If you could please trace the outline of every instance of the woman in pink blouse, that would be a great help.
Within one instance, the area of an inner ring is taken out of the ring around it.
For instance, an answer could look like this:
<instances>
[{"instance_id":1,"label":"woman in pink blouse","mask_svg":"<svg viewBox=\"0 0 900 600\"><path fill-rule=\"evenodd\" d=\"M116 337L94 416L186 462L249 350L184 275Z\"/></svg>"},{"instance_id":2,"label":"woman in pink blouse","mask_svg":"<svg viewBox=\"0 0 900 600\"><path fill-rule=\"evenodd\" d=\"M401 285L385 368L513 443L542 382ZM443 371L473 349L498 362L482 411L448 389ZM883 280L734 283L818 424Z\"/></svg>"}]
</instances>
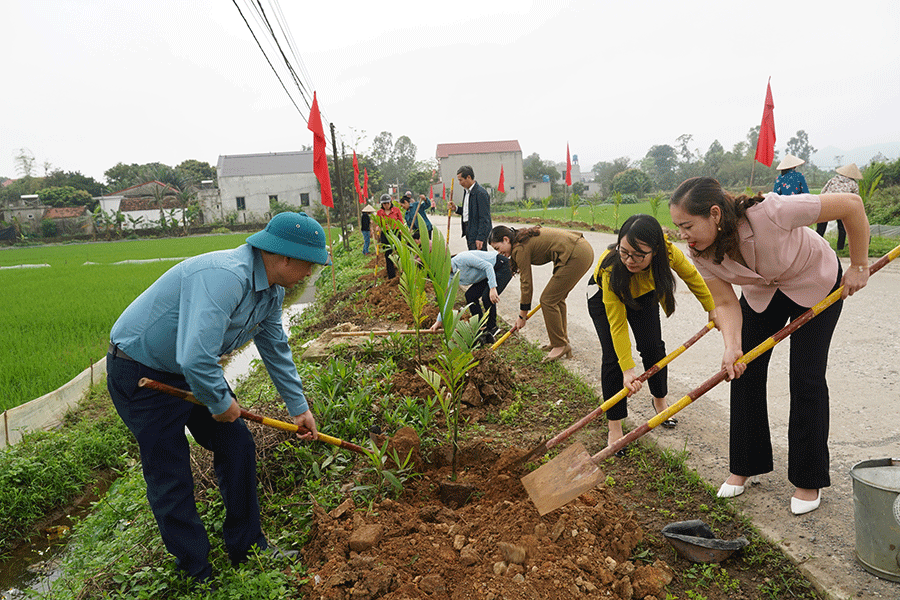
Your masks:
<instances>
[{"instance_id":1,"label":"woman in pink blouse","mask_svg":"<svg viewBox=\"0 0 900 600\"><path fill-rule=\"evenodd\" d=\"M843 284L842 300L865 286L868 279L868 251L869 227L861 199L857 194L796 195L730 196L714 178L698 177L683 182L670 199L671 217L689 246L692 259L709 287L716 305L715 321L726 342L722 365L731 381L730 475L717 492L721 498L742 494L747 478L774 470L766 404L766 379L771 350L747 365L734 362ZM788 478L797 488L790 502L793 514L809 513L820 505L820 488L830 486L828 447L829 412L826 373L829 346L843 303L839 300L791 335L789 376L791 401L788 437ZM850 242L851 267L842 276L840 264L832 248L808 225L838 219L844 220ZM732 285L741 286L742 295L739 301Z\"/></svg>"}]
</instances>

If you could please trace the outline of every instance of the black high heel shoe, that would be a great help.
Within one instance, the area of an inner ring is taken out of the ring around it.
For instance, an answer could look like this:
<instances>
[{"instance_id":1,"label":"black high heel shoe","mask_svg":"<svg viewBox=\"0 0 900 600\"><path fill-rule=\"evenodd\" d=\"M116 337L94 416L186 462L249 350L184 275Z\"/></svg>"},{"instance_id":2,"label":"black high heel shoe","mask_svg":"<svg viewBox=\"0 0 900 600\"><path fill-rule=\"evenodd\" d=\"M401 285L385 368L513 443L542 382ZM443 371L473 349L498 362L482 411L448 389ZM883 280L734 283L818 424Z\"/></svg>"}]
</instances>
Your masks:
<instances>
[{"instance_id":1,"label":"black high heel shoe","mask_svg":"<svg viewBox=\"0 0 900 600\"><path fill-rule=\"evenodd\" d=\"M671 417L661 423L662 427L669 429L675 428L679 422L677 418ZM651 397L651 406L656 414L660 414L656 410L655 405Z\"/></svg>"}]
</instances>

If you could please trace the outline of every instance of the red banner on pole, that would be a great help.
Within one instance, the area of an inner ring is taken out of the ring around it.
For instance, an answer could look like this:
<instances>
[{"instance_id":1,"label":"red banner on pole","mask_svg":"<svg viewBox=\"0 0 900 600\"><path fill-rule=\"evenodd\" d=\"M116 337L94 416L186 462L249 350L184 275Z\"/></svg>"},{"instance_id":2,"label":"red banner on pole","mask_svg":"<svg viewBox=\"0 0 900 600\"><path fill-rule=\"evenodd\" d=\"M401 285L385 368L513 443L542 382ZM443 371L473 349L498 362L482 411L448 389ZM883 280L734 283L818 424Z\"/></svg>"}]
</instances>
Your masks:
<instances>
[{"instance_id":1,"label":"red banner on pole","mask_svg":"<svg viewBox=\"0 0 900 600\"><path fill-rule=\"evenodd\" d=\"M332 192L328 167L326 151L326 142L315 91L308 122L308 128L313 134L313 170L320 184L322 205L329 207L333 207Z\"/></svg>"},{"instance_id":2,"label":"red banner on pole","mask_svg":"<svg viewBox=\"0 0 900 600\"><path fill-rule=\"evenodd\" d=\"M505 188L504 169L502 164L501 167L500 176L498 186L498 192L506 192Z\"/></svg>"},{"instance_id":3,"label":"red banner on pole","mask_svg":"<svg viewBox=\"0 0 900 600\"><path fill-rule=\"evenodd\" d=\"M572 168L568 142L567 145L567 159L566 176L565 181L567 186L572 186L571 172Z\"/></svg>"},{"instance_id":4,"label":"red banner on pole","mask_svg":"<svg viewBox=\"0 0 900 600\"><path fill-rule=\"evenodd\" d=\"M774 147L776 139L774 120L774 102L772 96L770 79L767 88L766 99L756 149L755 160L767 166L771 167L774 159Z\"/></svg>"},{"instance_id":5,"label":"red banner on pole","mask_svg":"<svg viewBox=\"0 0 900 600\"><path fill-rule=\"evenodd\" d=\"M353 152L354 183L354 185L358 200L359 203L364 203L365 201L362 195L360 186L359 181L359 173L357 156L355 150Z\"/></svg>"},{"instance_id":6,"label":"red banner on pole","mask_svg":"<svg viewBox=\"0 0 900 600\"><path fill-rule=\"evenodd\" d=\"M364 175L363 194L365 199L367 200L369 196L368 185L368 177L367 168L368 167L364 168Z\"/></svg>"}]
</instances>

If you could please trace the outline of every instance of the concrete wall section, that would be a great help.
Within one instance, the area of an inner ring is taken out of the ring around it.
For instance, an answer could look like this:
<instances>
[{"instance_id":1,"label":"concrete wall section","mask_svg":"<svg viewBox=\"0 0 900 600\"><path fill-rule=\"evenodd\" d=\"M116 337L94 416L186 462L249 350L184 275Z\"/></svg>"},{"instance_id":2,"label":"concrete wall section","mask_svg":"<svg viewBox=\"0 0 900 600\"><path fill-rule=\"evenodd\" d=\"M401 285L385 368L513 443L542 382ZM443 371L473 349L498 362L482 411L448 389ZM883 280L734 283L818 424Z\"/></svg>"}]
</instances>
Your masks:
<instances>
[{"instance_id":1,"label":"concrete wall section","mask_svg":"<svg viewBox=\"0 0 900 600\"><path fill-rule=\"evenodd\" d=\"M25 431L50 430L60 425L65 414L79 403L91 386L104 380L106 375L106 357L83 371L72 380L56 390L24 404L7 410L0 417L2 424L0 428L0 448L20 442Z\"/></svg>"}]
</instances>

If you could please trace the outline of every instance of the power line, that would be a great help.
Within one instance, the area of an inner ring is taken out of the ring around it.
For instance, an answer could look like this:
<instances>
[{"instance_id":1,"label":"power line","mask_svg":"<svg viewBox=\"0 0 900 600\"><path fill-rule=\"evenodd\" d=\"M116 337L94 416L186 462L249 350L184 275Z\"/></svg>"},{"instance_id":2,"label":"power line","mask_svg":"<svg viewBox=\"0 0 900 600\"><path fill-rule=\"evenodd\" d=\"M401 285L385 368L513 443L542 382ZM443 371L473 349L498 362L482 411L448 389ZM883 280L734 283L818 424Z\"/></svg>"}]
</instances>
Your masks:
<instances>
[{"instance_id":1,"label":"power line","mask_svg":"<svg viewBox=\"0 0 900 600\"><path fill-rule=\"evenodd\" d=\"M270 67L298 112L303 116L303 114L291 95L281 78L265 51L255 33L235 0L232 1L248 28ZM305 121L307 117L303 117Z\"/></svg>"},{"instance_id":2,"label":"power line","mask_svg":"<svg viewBox=\"0 0 900 600\"><path fill-rule=\"evenodd\" d=\"M277 0L268 0L275 20L291 56L286 53L263 7L261 0L245 0L247 11L253 15L266 40L280 55L283 62L307 109L311 110L312 99L308 90L315 88L305 83L298 74L298 70L304 75L307 82L311 79L298 52L291 33ZM301 111L296 100L276 68L273 62L236 0L232 0L270 67L304 121L308 124L308 114ZM324 111L320 109L320 114L326 128L329 122ZM325 135L326 149L333 152L331 140ZM300 66L296 69L291 61L291 57Z\"/></svg>"},{"instance_id":3,"label":"power line","mask_svg":"<svg viewBox=\"0 0 900 600\"><path fill-rule=\"evenodd\" d=\"M281 55L283 60L295 83L300 91L301 95L306 102L309 109L310 107L310 102L308 98L308 93L293 67L293 66L285 53L265 12L260 0L255 0L263 20L274 42L277 49ZM282 27L282 35L284 31Z\"/></svg>"}]
</instances>

